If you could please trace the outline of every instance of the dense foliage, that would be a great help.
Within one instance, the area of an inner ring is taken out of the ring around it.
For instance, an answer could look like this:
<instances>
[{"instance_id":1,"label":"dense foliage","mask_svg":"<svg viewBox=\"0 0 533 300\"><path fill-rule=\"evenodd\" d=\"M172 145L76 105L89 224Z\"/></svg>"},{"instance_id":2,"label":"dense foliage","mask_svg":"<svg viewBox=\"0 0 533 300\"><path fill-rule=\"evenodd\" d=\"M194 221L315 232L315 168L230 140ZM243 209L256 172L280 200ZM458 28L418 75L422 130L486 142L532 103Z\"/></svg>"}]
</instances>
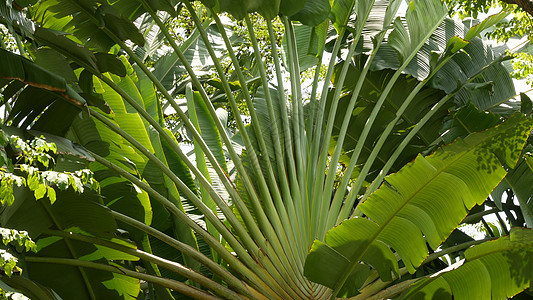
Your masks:
<instances>
[{"instance_id":1,"label":"dense foliage","mask_svg":"<svg viewBox=\"0 0 533 300\"><path fill-rule=\"evenodd\" d=\"M449 19L449 9L440 0L374 0L179 1L175 0L10 0L0 3L2 38L0 53L0 88L4 118L0 140L0 230L4 242L0 249L0 297L11 299L214 299L334 299L338 297L358 299L499 299L528 294L533 280L533 173L530 138L533 104L526 94L516 95L508 61L518 54L501 47L492 47L479 35L500 24L512 11L508 8L477 23ZM477 240L462 231L469 224L482 227L487 236ZM463 16L476 14L466 9Z\"/></svg>"},{"instance_id":2,"label":"dense foliage","mask_svg":"<svg viewBox=\"0 0 533 300\"><path fill-rule=\"evenodd\" d=\"M533 50L530 45L533 35L531 35L533 27L533 6L529 1L517 0L459 0L446 0L449 10L451 16L458 17L465 22L475 24L479 14L489 14L500 8L509 9L512 13L494 25L482 35L500 42L513 42L513 49L508 53L514 57L512 63L514 70L512 76L517 79L527 79L528 84L531 84L533 73L530 66L533 61Z\"/></svg>"}]
</instances>

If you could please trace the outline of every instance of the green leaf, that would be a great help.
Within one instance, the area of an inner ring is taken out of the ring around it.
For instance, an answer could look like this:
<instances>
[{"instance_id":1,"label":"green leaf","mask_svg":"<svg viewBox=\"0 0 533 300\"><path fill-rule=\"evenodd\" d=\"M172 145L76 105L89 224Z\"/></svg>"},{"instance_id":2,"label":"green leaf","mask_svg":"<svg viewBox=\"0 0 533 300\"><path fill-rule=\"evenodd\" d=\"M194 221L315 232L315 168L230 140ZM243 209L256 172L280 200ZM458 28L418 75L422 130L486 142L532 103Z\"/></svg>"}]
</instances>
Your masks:
<instances>
[{"instance_id":1,"label":"green leaf","mask_svg":"<svg viewBox=\"0 0 533 300\"><path fill-rule=\"evenodd\" d=\"M5 26L9 28L12 33L13 27L17 26L20 32L21 37L31 37L33 32L33 25L30 21L21 10L18 6L19 1L8 0L0 2L0 16L3 20L2 22ZM27 1L33 1L31 0L24 0Z\"/></svg>"},{"instance_id":2,"label":"green leaf","mask_svg":"<svg viewBox=\"0 0 533 300\"><path fill-rule=\"evenodd\" d=\"M424 43L428 34L433 34L434 28L440 24L447 13L447 11L443 3L438 1L426 0L422 0L418 1L411 1L409 4L409 9L407 10L406 17L407 29L403 24L403 23L399 17L394 21L393 30L389 35L388 42L391 47L398 52L401 64L411 55L413 51L420 43Z\"/></svg>"},{"instance_id":3,"label":"green leaf","mask_svg":"<svg viewBox=\"0 0 533 300\"><path fill-rule=\"evenodd\" d=\"M123 179L118 177L102 166L97 164L94 169L102 188L102 193L105 197L105 203L111 208L149 224L153 221L152 226L161 230L172 228L174 237L196 248L197 242L190 228L175 218L170 216L167 210L158 201L151 201L146 192L139 189ZM95 129L88 130L87 126L95 126L82 123L91 122L86 115L84 120L75 125L78 131L92 134L83 137L82 144L88 145L92 142L102 141L108 144L110 152L106 153L102 147L95 149L107 159L118 165L123 165L133 173L144 178L149 185L181 209L183 208L179 193L172 181L164 175L158 167L142 155L137 154L135 150L119 136L98 122ZM190 186L194 187L194 183L190 177L190 173L179 157L174 153L170 154L166 151L164 140L140 115L126 102L105 84L103 98L115 112L114 119L121 129L125 131L138 141L158 158L164 164L168 164L172 171L174 155L185 169L177 173L181 180ZM153 117L157 120L162 117L159 112L160 108L152 82L147 79L145 75L133 73L122 78L112 76L110 77ZM143 233L127 226L134 239L138 240L142 238ZM185 261L187 266L196 268L197 262L187 257ZM124 162L124 154L128 157L129 162ZM188 176L184 176L186 171Z\"/></svg>"},{"instance_id":4,"label":"green leaf","mask_svg":"<svg viewBox=\"0 0 533 300\"><path fill-rule=\"evenodd\" d=\"M520 111L525 114L530 114L533 110L533 104L530 98L524 93L520 93L521 104L521 108Z\"/></svg>"},{"instance_id":5,"label":"green leaf","mask_svg":"<svg viewBox=\"0 0 533 300\"><path fill-rule=\"evenodd\" d=\"M254 97L254 108L258 117L259 123L262 128L270 128L275 120L271 120L271 116L268 112L268 107L264 87L259 87ZM273 167L274 173L278 172L273 136L269 130L262 130L263 138L265 141L267 150L267 154L270 158L271 163ZM281 121L281 112L282 110L281 105L285 105L280 101L278 92L274 89L270 87L270 92L275 118ZM256 149L260 148L257 142L258 138L253 130L249 130L249 134L253 144ZM246 168L250 168L250 173L253 174L250 158L243 156L243 163ZM285 141L285 132L279 131L280 136L279 137L281 141ZM238 188L242 188L243 193L246 193L244 187L239 185L243 182L237 179L237 184ZM261 166L265 169L265 164ZM240 135L236 135L236 137L240 137ZM257 180L251 180L254 182Z\"/></svg>"},{"instance_id":6,"label":"green leaf","mask_svg":"<svg viewBox=\"0 0 533 300\"><path fill-rule=\"evenodd\" d=\"M511 13L511 9L509 8L508 8L497 14L489 16L489 17L485 19L477 25L470 28L465 36L465 40L470 40L475 37L480 35L483 31L500 22L501 21Z\"/></svg>"},{"instance_id":7,"label":"green leaf","mask_svg":"<svg viewBox=\"0 0 533 300\"><path fill-rule=\"evenodd\" d=\"M309 42L308 49L308 54L317 57L321 56L324 51L327 36L328 32L328 21L324 21L324 22L314 27L313 28L311 34L311 38Z\"/></svg>"},{"instance_id":8,"label":"green leaf","mask_svg":"<svg viewBox=\"0 0 533 300\"><path fill-rule=\"evenodd\" d=\"M215 7L221 10L229 13L237 19L242 19L249 13L259 12L263 17L270 20L276 17L280 11L280 3L283 0L269 0L271 1L263 0L202 0L200 1L209 7Z\"/></svg>"},{"instance_id":9,"label":"green leaf","mask_svg":"<svg viewBox=\"0 0 533 300\"><path fill-rule=\"evenodd\" d=\"M300 69L300 71L304 71L316 65L319 59L313 54L310 53L315 51L310 51L316 49L317 43L320 40L318 39L313 40L315 34L319 34L319 32L314 30L314 28L306 25L294 24L294 32L296 39L296 45L298 53L298 57ZM282 49L285 54L284 56L285 62L284 66L288 66L287 58L288 48L286 36L284 35L282 42ZM311 44L314 40L315 43Z\"/></svg>"},{"instance_id":10,"label":"green leaf","mask_svg":"<svg viewBox=\"0 0 533 300\"><path fill-rule=\"evenodd\" d=\"M444 142L448 144L459 138L464 138L471 133L485 130L485 129L493 127L502 122L502 118L492 113L488 113L478 110L471 102L470 104L460 109L453 114L453 118L445 122L442 129L444 131L443 138Z\"/></svg>"},{"instance_id":11,"label":"green leaf","mask_svg":"<svg viewBox=\"0 0 533 300\"><path fill-rule=\"evenodd\" d=\"M74 34L75 38L89 48L96 48L103 52L108 52L116 43L101 29L106 28L123 41L129 40L138 45L144 45L144 37L137 29L131 20L123 16L135 18L144 10L125 11L120 10L118 5L114 7L118 2L115 1L113 6L105 4L99 6L94 0L73 3L69 2L53 0L49 0L37 4L34 11L34 17L42 21L41 25L54 30L66 32ZM99 20L96 24L88 17ZM135 2L137 9L141 5L136 1L130 1ZM68 56L66 52L62 54ZM124 2L120 0L119 4Z\"/></svg>"},{"instance_id":12,"label":"green leaf","mask_svg":"<svg viewBox=\"0 0 533 300\"><path fill-rule=\"evenodd\" d=\"M76 76L73 71L65 57L59 54L55 51L51 49L45 48L41 48L36 51L35 62L49 71L62 77L69 83L73 83L77 81Z\"/></svg>"},{"instance_id":13,"label":"green leaf","mask_svg":"<svg viewBox=\"0 0 533 300\"><path fill-rule=\"evenodd\" d=\"M162 126L179 124L169 135L179 147L186 133L180 121L162 111L167 104L138 66L144 62L176 100L182 99L184 83L194 77L196 88L204 87L216 108L224 110L226 105L211 71L214 61L225 61L227 52L217 31L235 32L233 28L212 26L206 32L216 54L210 55L198 37L200 29L187 18L168 18L166 13L146 14L146 4L175 16L174 8L187 9L190 3L177 0L110 0L43 0L15 15L21 19L26 14L47 29L36 38L26 37L25 46L59 54L48 66L68 61L79 80L67 78L66 89L81 90L88 103L97 105L90 114L62 105L60 92L31 85L23 89L24 81L0 78L0 88L9 104L14 104L9 120L15 126L64 134L143 181L203 226L205 219L165 174L130 143L91 116L93 112L106 111L104 118L131 135L151 152L196 194L208 201L182 159L168 143L121 95L82 68L100 70ZM346 221L314 244L303 269L308 277L335 288L334 297L353 297L366 281L377 273L385 281L400 273L399 265L414 270L427 255L426 242L435 248L467 213L467 209L480 202L514 164L532 123L514 116L508 123L481 133L471 133L495 125L493 115L483 119L483 110L497 108L513 88L507 72L500 65L487 69L453 100L462 110L450 114L447 106L442 106L411 142L392 168L395 172L419 153L427 154L448 138L461 140L431 156L418 158L398 173L390 176L382 188L358 207L365 217ZM248 204L248 193L256 189L262 202L271 195L277 200L280 193L291 222L306 230L292 244L291 227L271 234L268 221L276 222L278 211L266 212L269 217L240 231L224 223L237 240L232 249L222 239L210 244L237 253L223 262L214 254L211 259L237 276L220 278L190 262L191 258L158 241L154 243L154 254L187 265L233 289L230 279L238 279L251 287L252 299L256 289L284 299L331 296L327 289L315 289L302 276L302 261L314 237L316 219L310 215L306 201L317 198L326 200L322 206L327 213L329 195L320 195L321 184L312 184L315 153L343 146L343 158L351 156L353 147L336 144L338 125L334 120L332 142L320 140L322 124L308 123L317 135L300 131L302 139L290 139L289 134L305 116L291 110L288 125L281 133L281 153L273 153L272 128L278 120L271 120L265 105L265 86L250 80L254 107L266 141L265 153L227 144L236 150L244 167L235 173L235 161L225 166L226 159L219 134L211 116L194 95L191 102L198 119L193 121L234 185L239 197L229 197L226 189L218 189L220 178L211 175L211 185L230 206L241 200ZM372 110L381 111L369 121L374 124L357 162L362 167L386 123L392 119L408 93L433 70L442 53L457 52L449 66L429 83L435 88L424 88L394 126L392 133L371 168L369 177L378 174L387 156L441 97L461 86L465 80L494 60L494 53L476 38L468 46L461 38L467 29L442 25L428 41L428 34L444 15L441 0L412 0L408 5L407 20L397 21L388 43L382 44L375 61L382 64L364 78L364 86L353 110L346 144L357 142ZM87 191L90 196L58 191L53 205L45 201L25 201L34 194L18 194L13 206L1 208L0 222L10 222L39 236L47 228L74 230L78 227L100 238L110 238L122 233L137 242L147 237L143 232L125 224L110 224L107 207L128 215L198 249L205 254L215 253L185 225L133 184L99 163L92 163L91 167L102 186L101 196ZM326 101L339 104L338 112L342 113L367 56L345 57L345 40L350 41L353 26L363 30L364 43L390 32L390 24L401 1L367 1L335 0L201 0L216 10L225 10L238 17L255 11L271 19L278 15L294 20L306 33L296 32L299 63L303 70L318 63L316 57L332 59L332 65L344 59L358 70L350 70L344 86L338 86L338 67L331 82L320 83L312 88L333 84L343 97ZM94 299L137 298L140 289L138 280L80 268L30 263L28 273L48 286L57 286L66 299ZM121 262L132 258L91 245L52 238L41 238L41 255L95 260L137 268L141 263ZM194 72L188 75L172 50L168 50L152 17L159 17L177 36L190 35L181 47ZM374 104L400 60L409 61L417 53L380 109ZM299 97L280 87L279 93L272 88L275 115L287 104L315 99L318 94ZM245 61L249 51L238 30L231 38L234 48L244 53L245 73L257 77L260 60ZM264 189L256 184L260 179L251 167L265 168L265 162L272 162L274 180ZM66 156L48 165L73 170L82 164L73 156ZM322 56L325 39L342 43L340 55ZM67 177L62 179L65 189L70 184L80 190L90 185L87 177L77 173L81 180ZM141 59L126 56L123 51L108 34L118 36ZM142 265L147 274L173 278L167 271ZM329 16L338 31L348 22L348 32L343 38L328 28ZM265 52L267 77L278 71L270 62L271 56ZM238 63L234 63L222 71L233 81ZM191 1L202 19L212 12ZM251 190L243 189L243 177L249 175L253 185ZM470 101L482 110L467 116ZM46 181L46 193L52 202L53 185ZM251 155L259 156L259 166L251 166ZM250 130L251 145L256 146L258 137ZM290 200L302 201L294 213ZM441 135L443 122L448 120L449 130ZM143 50L134 43L142 44L145 38L150 41ZM238 95L239 86L233 84L230 88ZM258 32L260 43L264 42L264 32ZM204 86L210 79L216 89ZM12 195L5 186L1 195ZM197 162L204 155L196 149ZM209 165L202 164L201 171L209 171ZM208 15L204 22L205 29L211 20ZM71 73L65 68L55 73ZM189 280L188 285L203 289Z\"/></svg>"},{"instance_id":14,"label":"green leaf","mask_svg":"<svg viewBox=\"0 0 533 300\"><path fill-rule=\"evenodd\" d=\"M13 228L25 228L32 237L39 237L44 230L51 228L58 228L63 229L76 227L93 236L105 239L112 239L117 229L117 224L108 209L96 203L99 197L95 195L77 194L71 190L58 192L56 202L52 205L42 200L36 201L28 190L17 189L17 206L6 208L0 217L1 223ZM90 290L97 298L112 299L118 296L117 292L108 288L102 283L113 278L109 273L95 270L83 270L89 281L83 280L80 269L63 265L32 263L28 262L25 272L29 278L45 286L53 286L55 291L65 299L89 299L87 291ZM52 238L38 239L40 249L36 255L46 257L79 258L95 252L99 249L91 244L81 242L69 241L70 248L62 238ZM113 258L117 255L109 252L101 252L96 256L105 260ZM63 281L65 276L69 278L69 285L56 284ZM55 274L62 274L62 276L50 276L51 272ZM127 259L122 254L121 259Z\"/></svg>"},{"instance_id":15,"label":"green leaf","mask_svg":"<svg viewBox=\"0 0 533 300\"><path fill-rule=\"evenodd\" d=\"M35 199L38 200L42 198L43 198L47 191L47 186L41 183L34 192Z\"/></svg>"},{"instance_id":16,"label":"green leaf","mask_svg":"<svg viewBox=\"0 0 533 300\"><path fill-rule=\"evenodd\" d=\"M42 184L42 180L39 177L39 175L36 171L36 173L29 175L27 179L27 185L30 190L34 191L38 189Z\"/></svg>"},{"instance_id":17,"label":"green leaf","mask_svg":"<svg viewBox=\"0 0 533 300\"><path fill-rule=\"evenodd\" d=\"M502 183L509 188L511 188L517 199L520 205L520 208L526 224L528 228L533 228L533 186L531 183L533 179L533 171L528 165L526 159L521 159L516 167L510 171L504 179Z\"/></svg>"},{"instance_id":18,"label":"green leaf","mask_svg":"<svg viewBox=\"0 0 533 300\"><path fill-rule=\"evenodd\" d=\"M99 71L103 73L108 72L115 74L122 77L126 76L126 68L120 59L114 55L106 53L95 53L96 63L98 67Z\"/></svg>"},{"instance_id":19,"label":"green leaf","mask_svg":"<svg viewBox=\"0 0 533 300\"><path fill-rule=\"evenodd\" d=\"M103 237L111 237L116 229L116 224L114 220L107 209L94 202L97 197L84 194L77 194L71 190L65 191L58 191L56 202L51 206L42 200L36 201L32 193L28 189L18 188L15 191L17 198L17 202L16 206L7 207L0 216L0 221L5 227L17 229L23 229L28 232L31 237L36 238L45 230L54 226L50 214L52 214L57 222L64 228L78 227L94 236ZM43 205L48 205L51 209L47 212Z\"/></svg>"},{"instance_id":20,"label":"green leaf","mask_svg":"<svg viewBox=\"0 0 533 300\"><path fill-rule=\"evenodd\" d=\"M118 296L125 299L129 299L133 300L136 299L141 291L140 286L140 280L130 277L121 274L113 273L112 278L101 283L110 290L114 290L120 295ZM123 267L117 264L110 264L115 266Z\"/></svg>"},{"instance_id":21,"label":"green leaf","mask_svg":"<svg viewBox=\"0 0 533 300\"><path fill-rule=\"evenodd\" d=\"M54 291L49 288L43 286L23 276L16 275L11 277L1 276L0 288L6 291L13 290L19 291L31 299L54 300L62 300ZM24 300L24 298L21 299Z\"/></svg>"},{"instance_id":22,"label":"green leaf","mask_svg":"<svg viewBox=\"0 0 533 300\"><path fill-rule=\"evenodd\" d=\"M274 0L272 1L262 1L261 5L259 6L258 11L265 19L269 19L270 20L275 18L279 13L281 0Z\"/></svg>"},{"instance_id":23,"label":"green leaf","mask_svg":"<svg viewBox=\"0 0 533 300\"><path fill-rule=\"evenodd\" d=\"M73 129L80 144L84 146L114 163L135 174L139 172L135 166L136 162L140 165L144 162L143 158L136 153L131 147L125 144L120 136L110 130L100 122L95 123L87 114L83 114L74 121ZM143 222L150 224L151 216L151 207L149 198L146 192L140 191L130 183L98 163L92 163L91 170L95 173L95 177L101 184L101 190L104 197L104 203L114 210L120 212ZM141 122L131 124L132 129L140 127L144 131L144 124ZM168 218L168 214L160 216L162 223ZM124 157L128 157L128 160L124 161Z\"/></svg>"},{"instance_id":24,"label":"green leaf","mask_svg":"<svg viewBox=\"0 0 533 300\"><path fill-rule=\"evenodd\" d=\"M215 157L218 163L222 168L226 172L228 172L225 156L220 136L218 129L215 124L215 122L209 113L208 109L205 103L198 92L194 92L193 102L194 104L194 109L197 119L198 124L202 137L211 151Z\"/></svg>"},{"instance_id":25,"label":"green leaf","mask_svg":"<svg viewBox=\"0 0 533 300\"><path fill-rule=\"evenodd\" d=\"M139 281L119 282L115 282L115 278L112 273L90 269L84 269L82 274L79 268L70 266L56 264L28 263L27 271L30 278L45 286L54 286L54 290L64 299L91 299L88 292L92 294L98 299L120 299L119 291L139 289ZM61 239L54 243L45 247L39 251L38 256L46 257L75 258L86 255L95 251L94 245L75 241L67 241L71 245L67 246L65 240ZM66 276L69 278L69 285L61 284ZM49 276L50 272L55 272L63 276ZM84 281L82 276L84 276L88 279ZM106 262L105 258L99 262ZM130 286L124 286L125 283ZM127 297L123 299L132 299Z\"/></svg>"},{"instance_id":26,"label":"green leaf","mask_svg":"<svg viewBox=\"0 0 533 300\"><path fill-rule=\"evenodd\" d=\"M277 15L280 0L271 1L259 0L217 0L216 4L221 11L225 11L229 13L237 19L243 19L246 15L246 14L259 11L264 14L267 18L271 19ZM215 1L207 1L203 1L207 6L215 7ZM270 7L266 6L270 5Z\"/></svg>"},{"instance_id":27,"label":"green leaf","mask_svg":"<svg viewBox=\"0 0 533 300\"><path fill-rule=\"evenodd\" d=\"M31 126L31 129L39 130L62 136L68 131L74 117L79 113L80 109L69 103L60 100L61 98L54 94L32 87L27 87L19 96L11 112L9 117L13 119L13 126L18 126L22 128L27 128Z\"/></svg>"},{"instance_id":28,"label":"green leaf","mask_svg":"<svg viewBox=\"0 0 533 300\"><path fill-rule=\"evenodd\" d=\"M93 68L97 69L96 60L95 56L88 48L83 45L77 43L57 32L48 28L37 27L35 31L35 38L40 42L51 47L66 56L76 60L87 64Z\"/></svg>"},{"instance_id":29,"label":"green leaf","mask_svg":"<svg viewBox=\"0 0 533 300\"><path fill-rule=\"evenodd\" d=\"M19 272L21 271L19 267L17 265L18 259L6 250L0 249L0 266L8 277L12 276L14 272Z\"/></svg>"},{"instance_id":30,"label":"green leaf","mask_svg":"<svg viewBox=\"0 0 533 300\"><path fill-rule=\"evenodd\" d=\"M1 234L3 244L6 245L10 243L17 244L20 246L24 246L26 251L36 251L36 245L30 237L27 232L23 231L19 231L12 229L4 228L0 228L0 236Z\"/></svg>"},{"instance_id":31,"label":"green leaf","mask_svg":"<svg viewBox=\"0 0 533 300\"><path fill-rule=\"evenodd\" d=\"M525 154L524 157L525 160L530 169L533 170L533 158L532 154L528 152L528 153Z\"/></svg>"},{"instance_id":32,"label":"green leaf","mask_svg":"<svg viewBox=\"0 0 533 300\"><path fill-rule=\"evenodd\" d=\"M299 21L303 24L313 27L318 25L324 21L329 15L331 9L330 4L330 0L306 0L304 7L295 14L291 15L291 19Z\"/></svg>"},{"instance_id":33,"label":"green leaf","mask_svg":"<svg viewBox=\"0 0 533 300\"><path fill-rule=\"evenodd\" d=\"M367 238L366 234L370 234L374 229L375 224L370 221L362 219L356 219L356 222L345 222L340 226L329 231L326 237L325 244L316 239L307 257L304 269L304 274L308 279L329 287L334 287L338 282L340 273L350 265L350 258L354 253L364 242ZM376 241L371 244L369 251L365 255L363 259L367 264L359 264L352 270L348 280L341 290L345 292L347 297L357 294L357 289L361 286L368 276L370 271L369 266L371 266L378 270L384 281L388 281L392 280L391 272L398 275L399 271L394 255L383 242ZM354 280L355 276L360 276L366 273L366 277ZM348 235L352 241L346 240ZM359 234L354 236L354 230ZM327 265L323 263L327 261ZM359 238L359 241L354 241Z\"/></svg>"},{"instance_id":34,"label":"green leaf","mask_svg":"<svg viewBox=\"0 0 533 300\"><path fill-rule=\"evenodd\" d=\"M102 5L97 8L96 14L103 16L104 26L107 28L120 39L123 41L130 40L134 43L140 46L144 46L144 38L132 21L131 21L125 17L111 5Z\"/></svg>"},{"instance_id":35,"label":"green leaf","mask_svg":"<svg viewBox=\"0 0 533 300\"><path fill-rule=\"evenodd\" d=\"M463 49L455 54L430 80L429 85L433 88L442 90L449 94L461 86L469 78L478 75L473 82L482 84L490 83L494 86L494 90L472 89L464 89L454 96L453 101L459 106L463 106L471 102L478 108L482 110L493 110L503 103L514 108L501 110L507 113L507 117L517 110L508 100L516 95L509 72L501 63L492 63L500 57L500 53L491 48L479 38L473 38ZM465 26L460 22L447 19L439 27L430 38L430 42L425 44L416 54L416 58L411 61L404 72L411 75L422 81L430 74L432 65L432 55L443 52L457 37L458 33L465 32ZM396 52L392 51L388 43L383 43L380 48L372 64L372 70L380 70L386 68L397 69L401 60Z\"/></svg>"},{"instance_id":36,"label":"green leaf","mask_svg":"<svg viewBox=\"0 0 533 300\"><path fill-rule=\"evenodd\" d=\"M212 149L213 155L222 154L223 163L219 166L226 166L222 145L219 134L214 122L207 111L207 107L198 92L193 92L192 85L187 85L186 90L186 95L188 112L191 122L197 131L203 136L210 147L216 146ZM195 139L194 144L195 158L197 167L205 178L211 183L212 183L206 161L205 155ZM204 187L200 185L201 200L216 214L217 212L217 207L215 202ZM210 234L217 237L221 236L211 223L207 223L207 228ZM227 166L223 169L227 172ZM219 160L220 156L216 156ZM202 122L204 126L202 127Z\"/></svg>"},{"instance_id":37,"label":"green leaf","mask_svg":"<svg viewBox=\"0 0 533 300\"><path fill-rule=\"evenodd\" d=\"M331 12L330 17L334 26L338 33L340 33L342 27L346 25L351 15L355 1L353 0L334 0L331 8Z\"/></svg>"},{"instance_id":38,"label":"green leaf","mask_svg":"<svg viewBox=\"0 0 533 300\"><path fill-rule=\"evenodd\" d=\"M463 39L457 36L454 36L448 41L447 48L451 48L450 52L453 53L455 53L465 48L469 43L466 39Z\"/></svg>"},{"instance_id":39,"label":"green leaf","mask_svg":"<svg viewBox=\"0 0 533 300\"><path fill-rule=\"evenodd\" d=\"M114 116L116 121L120 127L131 135L145 147L152 152L154 151L147 131L141 118L139 114L133 113L118 113Z\"/></svg>"},{"instance_id":40,"label":"green leaf","mask_svg":"<svg viewBox=\"0 0 533 300\"><path fill-rule=\"evenodd\" d=\"M83 98L67 85L65 79L51 72L23 57L9 52L0 48L0 59L4 64L0 71L0 78L18 80L32 86L59 93L67 100L78 107L83 105L87 102Z\"/></svg>"},{"instance_id":41,"label":"green leaf","mask_svg":"<svg viewBox=\"0 0 533 300\"><path fill-rule=\"evenodd\" d=\"M303 9L307 1L308 0L281 0L280 3L280 13L286 16L291 16L295 14L302 9Z\"/></svg>"},{"instance_id":42,"label":"green leaf","mask_svg":"<svg viewBox=\"0 0 533 300\"><path fill-rule=\"evenodd\" d=\"M490 241L468 249L465 253L465 263L456 269L433 277L428 277L420 279L401 295L401 299L410 299L422 297L426 299L443 299L447 298L460 299L471 299L475 298L492 299L506 299L512 297L526 288L530 287L533 280L533 237L533 232L529 229L513 228L509 236L502 237L494 241Z\"/></svg>"},{"instance_id":43,"label":"green leaf","mask_svg":"<svg viewBox=\"0 0 533 300\"><path fill-rule=\"evenodd\" d=\"M119 11L125 16L130 16L130 19L135 20L141 15L146 12L146 10L141 1L135 0L134 1L128 0L118 0L112 4L115 9ZM176 5L176 1L162 0L154 0L147 2L154 11L164 11L169 13L172 17L176 17L176 11L174 7Z\"/></svg>"},{"instance_id":44,"label":"green leaf","mask_svg":"<svg viewBox=\"0 0 533 300\"><path fill-rule=\"evenodd\" d=\"M359 94L359 98L353 110L348 128L349 133L344 140L343 147L344 154L340 159L341 163L348 164L365 124L393 73L390 69L374 72L368 72L365 77L363 85ZM411 105L419 109L406 109L401 117L402 121L397 123L384 145L371 168L367 180L372 180L379 172L395 149L397 144L401 142L411 129L445 94L441 91L430 88L423 88L414 98ZM374 126L370 131L358 160L358 166L366 162L373 149L375 144L390 121L394 119L396 113L410 93L419 82L413 77L401 75L386 98L382 108L378 114ZM428 124L424 126L401 154L391 170L397 171L403 166L411 161L441 135L442 124L449 116L448 112L449 106L445 105L437 112ZM350 66L342 88L343 94L339 100L337 108L337 112L332 133L333 141L330 145L330 154L337 143L337 137L356 83L360 77L363 60L359 60L354 66ZM339 89L338 80L343 64L338 64L335 68L332 81ZM329 113L332 101L328 98L326 106L326 113Z\"/></svg>"},{"instance_id":45,"label":"green leaf","mask_svg":"<svg viewBox=\"0 0 533 300\"><path fill-rule=\"evenodd\" d=\"M214 65L204 42L197 30L182 44L181 49L187 60L196 71L194 72L198 75L205 74L205 70L213 66ZM180 83L179 82L186 71L176 53L170 52L160 58L156 63L154 69L154 74L168 90L170 90ZM211 42L211 44L217 56L222 56L225 49L224 43L218 30L215 26L210 26L205 30Z\"/></svg>"},{"instance_id":46,"label":"green leaf","mask_svg":"<svg viewBox=\"0 0 533 300\"><path fill-rule=\"evenodd\" d=\"M53 203L54 205L54 201L55 202L57 198L56 193L54 189L55 188L49 187L47 187L47 196L49 199L52 205Z\"/></svg>"},{"instance_id":47,"label":"green leaf","mask_svg":"<svg viewBox=\"0 0 533 300\"><path fill-rule=\"evenodd\" d=\"M13 194L13 190L12 183L11 183L4 179L0 181L0 195L1 203L10 206L13 204L15 199Z\"/></svg>"},{"instance_id":48,"label":"green leaf","mask_svg":"<svg viewBox=\"0 0 533 300\"><path fill-rule=\"evenodd\" d=\"M372 263L372 259L379 255L386 257L394 257L389 247L393 248L401 258L408 271L413 273L427 255L426 240L433 249L437 248L455 228L467 214L468 210L477 204L481 204L505 175L506 171L502 165L514 165L518 159L522 148L533 124L532 120L516 114L505 123L489 130L472 134L465 138L438 150L430 156L426 157L419 156L414 162L401 169L398 173L388 176L384 185L358 207L370 219L358 218L345 221L327 233L325 243L348 259L352 267L362 261L377 269L384 281L390 280L390 272L398 269L395 258L386 265L377 265ZM352 268L345 265L337 265L337 276L326 279L336 284L330 288L340 289ZM320 260L315 259L305 264L306 274L316 266L315 262ZM321 283L326 280L318 273L308 279ZM308 257L320 255L319 246L313 248ZM454 189L445 188L453 185Z\"/></svg>"}]
</instances>

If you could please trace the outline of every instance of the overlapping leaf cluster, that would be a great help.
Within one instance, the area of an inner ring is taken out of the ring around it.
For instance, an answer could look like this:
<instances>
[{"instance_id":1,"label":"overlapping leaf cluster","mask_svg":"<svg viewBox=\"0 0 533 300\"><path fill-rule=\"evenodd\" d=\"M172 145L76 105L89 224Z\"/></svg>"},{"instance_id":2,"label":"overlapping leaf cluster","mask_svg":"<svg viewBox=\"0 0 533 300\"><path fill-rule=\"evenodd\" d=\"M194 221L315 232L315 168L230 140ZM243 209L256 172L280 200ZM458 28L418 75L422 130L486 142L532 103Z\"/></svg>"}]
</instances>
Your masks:
<instances>
[{"instance_id":1,"label":"overlapping leaf cluster","mask_svg":"<svg viewBox=\"0 0 533 300\"><path fill-rule=\"evenodd\" d=\"M59 172L50 170L55 163L54 155L57 153L57 146L53 143L47 143L43 136L35 138L28 143L18 136L14 135L5 140L6 134L2 131L1 133L3 141L0 149L2 166L0 170L0 192L2 204L12 205L15 199L13 193L13 186L16 185L17 187L26 186L33 192L36 199L40 199L46 196L53 205L56 199L56 192L54 186L61 190L65 190L71 187L77 192L83 193L85 186L92 190L99 191L99 184L93 177L92 171L88 169L76 170L72 172Z\"/></svg>"}]
</instances>

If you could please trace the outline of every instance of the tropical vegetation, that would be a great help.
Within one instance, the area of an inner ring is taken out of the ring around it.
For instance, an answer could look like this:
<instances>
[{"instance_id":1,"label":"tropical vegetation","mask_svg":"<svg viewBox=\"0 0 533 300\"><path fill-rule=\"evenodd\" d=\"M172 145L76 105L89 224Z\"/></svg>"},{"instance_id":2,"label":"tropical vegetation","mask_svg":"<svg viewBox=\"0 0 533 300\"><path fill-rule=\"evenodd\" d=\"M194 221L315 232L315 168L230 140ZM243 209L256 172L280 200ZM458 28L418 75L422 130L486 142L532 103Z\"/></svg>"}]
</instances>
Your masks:
<instances>
[{"instance_id":1,"label":"tropical vegetation","mask_svg":"<svg viewBox=\"0 0 533 300\"><path fill-rule=\"evenodd\" d=\"M499 299L526 296L533 280L533 161L529 136L533 126L533 104L526 94L516 95L509 63L514 54L504 47L491 47L482 36L510 14L509 8L470 26L448 16L448 8L439 0L273 0L269 1L205 0L195 2L172 0L6 0L0 4L0 20L3 37L0 52L0 84L3 125L0 137L0 230L2 234L0 288L4 299L242 299L388 299ZM477 240L462 231L466 224L477 224L487 236Z\"/></svg>"}]
</instances>

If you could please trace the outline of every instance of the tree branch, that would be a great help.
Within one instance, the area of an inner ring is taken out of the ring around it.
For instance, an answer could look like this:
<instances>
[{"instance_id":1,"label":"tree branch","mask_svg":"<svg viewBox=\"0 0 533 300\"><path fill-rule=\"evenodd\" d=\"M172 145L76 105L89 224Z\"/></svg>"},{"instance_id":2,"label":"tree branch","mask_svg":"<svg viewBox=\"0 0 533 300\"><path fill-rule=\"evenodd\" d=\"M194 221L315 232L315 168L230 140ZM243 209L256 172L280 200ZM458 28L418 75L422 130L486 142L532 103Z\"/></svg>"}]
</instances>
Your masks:
<instances>
[{"instance_id":1,"label":"tree branch","mask_svg":"<svg viewBox=\"0 0 533 300\"><path fill-rule=\"evenodd\" d=\"M503 2L508 4L517 5L524 11L528 13L529 15L533 16L533 1L527 0L500 0Z\"/></svg>"}]
</instances>

